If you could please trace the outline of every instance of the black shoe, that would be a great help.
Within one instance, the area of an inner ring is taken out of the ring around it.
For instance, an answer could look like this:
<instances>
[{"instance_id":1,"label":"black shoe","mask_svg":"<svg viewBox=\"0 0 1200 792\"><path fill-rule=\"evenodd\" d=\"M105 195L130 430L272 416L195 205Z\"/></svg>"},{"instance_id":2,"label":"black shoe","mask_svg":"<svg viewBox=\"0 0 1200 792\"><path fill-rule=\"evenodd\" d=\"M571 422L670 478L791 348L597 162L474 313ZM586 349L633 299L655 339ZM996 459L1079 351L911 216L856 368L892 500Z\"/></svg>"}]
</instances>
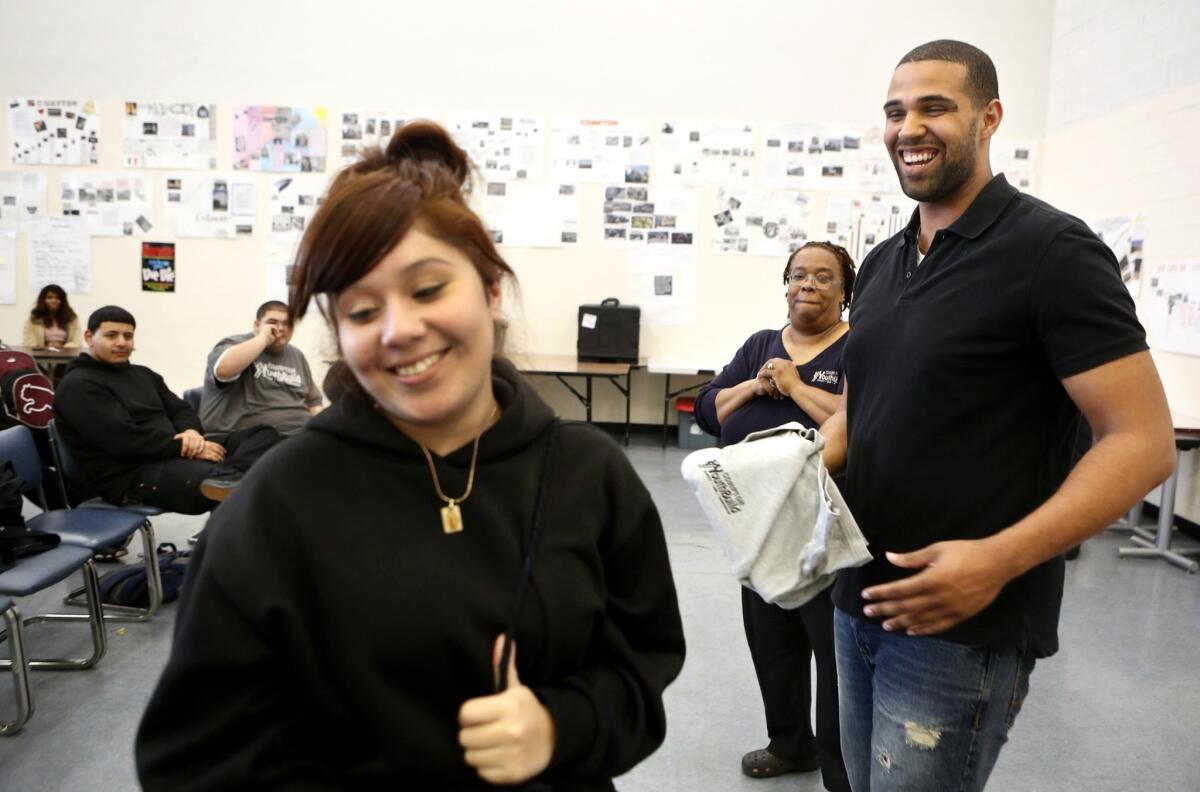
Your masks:
<instances>
[{"instance_id":1,"label":"black shoe","mask_svg":"<svg viewBox=\"0 0 1200 792\"><path fill-rule=\"evenodd\" d=\"M802 772L812 772L819 769L819 759L815 756L796 761L782 759L764 748L747 753L742 758L741 766L744 774L752 778L768 778L786 774Z\"/></svg>"}]
</instances>

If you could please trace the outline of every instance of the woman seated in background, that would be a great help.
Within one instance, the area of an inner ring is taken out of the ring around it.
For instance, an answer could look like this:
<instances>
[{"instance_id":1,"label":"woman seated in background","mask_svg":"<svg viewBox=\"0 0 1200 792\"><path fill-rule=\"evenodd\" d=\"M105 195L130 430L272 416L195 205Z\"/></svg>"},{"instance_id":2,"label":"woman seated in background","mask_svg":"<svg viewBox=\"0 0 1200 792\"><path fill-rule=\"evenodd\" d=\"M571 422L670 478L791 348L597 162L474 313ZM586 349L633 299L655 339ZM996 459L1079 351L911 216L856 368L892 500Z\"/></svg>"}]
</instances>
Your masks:
<instances>
[{"instance_id":1,"label":"woman seated in background","mask_svg":"<svg viewBox=\"0 0 1200 792\"><path fill-rule=\"evenodd\" d=\"M471 175L468 157L438 125L419 123L400 128L384 151L375 150L337 176L301 242L291 309L299 320L315 296L334 333L346 379L331 407L257 463L210 520L190 564L170 659L141 723L135 752L144 789L473 789L495 784L527 784L523 789L614 790L611 780L651 753L665 737L663 691L681 669L684 653L682 627L661 521L646 489L613 439L588 424L562 424L510 364L497 356L503 280L514 276L463 196Z\"/></svg>"},{"instance_id":2,"label":"woman seated in background","mask_svg":"<svg viewBox=\"0 0 1200 792\"><path fill-rule=\"evenodd\" d=\"M77 348L82 346L82 337L80 327L75 313L69 304L65 291L57 284L49 284L42 288L24 328L22 345L29 347L57 349Z\"/></svg>"},{"instance_id":3,"label":"woman seated in background","mask_svg":"<svg viewBox=\"0 0 1200 792\"><path fill-rule=\"evenodd\" d=\"M737 443L751 433L793 421L817 428L837 409L843 376L843 354L848 326L841 316L850 303L855 273L853 261L844 248L825 242L809 242L792 254L783 273L789 322L781 329L764 329L751 336L712 382L701 390L696 400L695 418L701 429L719 436L723 445ZM763 601L753 590L741 588L744 627L764 703L769 741L768 747L747 753L741 760L744 774L758 778L821 769L826 790L850 790L839 744L838 694L833 632L833 608L829 590L797 609L787 610ZM815 741L810 721L811 701L810 662L815 652L817 669L817 725Z\"/></svg>"}]
</instances>

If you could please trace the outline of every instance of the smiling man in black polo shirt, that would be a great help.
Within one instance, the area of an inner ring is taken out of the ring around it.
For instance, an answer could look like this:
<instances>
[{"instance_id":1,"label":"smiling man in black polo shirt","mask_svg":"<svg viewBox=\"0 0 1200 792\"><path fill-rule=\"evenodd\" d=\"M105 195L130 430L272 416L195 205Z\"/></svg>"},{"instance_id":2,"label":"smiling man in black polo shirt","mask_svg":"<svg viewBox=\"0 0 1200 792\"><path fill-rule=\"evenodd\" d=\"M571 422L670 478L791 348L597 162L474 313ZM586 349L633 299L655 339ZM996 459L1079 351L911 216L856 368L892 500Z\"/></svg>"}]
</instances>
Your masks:
<instances>
[{"instance_id":1,"label":"smiling man in black polo shirt","mask_svg":"<svg viewBox=\"0 0 1200 792\"><path fill-rule=\"evenodd\" d=\"M886 142L905 193L920 203L907 228L875 249L862 264L851 310L843 407L823 426L830 468L846 467L846 497L876 556L867 567L843 571L834 590L843 750L854 790L982 789L1023 701L1034 660L1055 653L1064 569L1061 554L1110 523L1169 474L1173 466L1172 428L1164 394L1133 305L1110 251L1077 219L1014 189L989 166L989 142L1003 118L994 66L986 54L962 42L935 41L910 51L896 68L885 100ZM1072 442L1081 411L1095 430L1097 443L1072 471Z\"/></svg>"}]
</instances>

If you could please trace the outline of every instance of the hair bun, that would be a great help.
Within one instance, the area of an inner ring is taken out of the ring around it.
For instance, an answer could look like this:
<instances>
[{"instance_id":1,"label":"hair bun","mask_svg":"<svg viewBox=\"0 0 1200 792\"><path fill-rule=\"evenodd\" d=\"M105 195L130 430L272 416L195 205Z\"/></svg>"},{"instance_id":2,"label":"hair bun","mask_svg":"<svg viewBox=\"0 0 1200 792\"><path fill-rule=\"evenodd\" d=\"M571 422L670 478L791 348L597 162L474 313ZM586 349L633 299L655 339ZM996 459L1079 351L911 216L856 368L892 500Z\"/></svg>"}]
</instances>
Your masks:
<instances>
[{"instance_id":1,"label":"hair bun","mask_svg":"<svg viewBox=\"0 0 1200 792\"><path fill-rule=\"evenodd\" d=\"M460 186L467 184L470 173L470 160L466 152L454 141L443 127L430 121L417 121L401 126L394 134L386 147L385 156L391 162L397 164L406 161L417 163L432 162L442 166L451 172Z\"/></svg>"}]
</instances>

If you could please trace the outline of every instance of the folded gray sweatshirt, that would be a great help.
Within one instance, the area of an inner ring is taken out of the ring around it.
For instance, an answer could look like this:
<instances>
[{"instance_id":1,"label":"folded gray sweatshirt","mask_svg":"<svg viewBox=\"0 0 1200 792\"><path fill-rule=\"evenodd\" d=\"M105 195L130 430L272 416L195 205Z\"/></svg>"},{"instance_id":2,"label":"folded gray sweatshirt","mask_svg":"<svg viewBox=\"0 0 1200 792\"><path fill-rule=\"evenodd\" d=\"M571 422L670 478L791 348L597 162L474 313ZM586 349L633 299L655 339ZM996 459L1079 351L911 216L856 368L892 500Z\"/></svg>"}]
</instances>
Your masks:
<instances>
[{"instance_id":1,"label":"folded gray sweatshirt","mask_svg":"<svg viewBox=\"0 0 1200 792\"><path fill-rule=\"evenodd\" d=\"M712 448L695 451L684 459L680 470L695 494L707 518L720 539L738 580L759 594L766 601L788 609L799 607L833 583L837 569L860 566L872 559L864 537L822 461L823 437L815 430L795 422L749 434L742 442L720 449Z\"/></svg>"}]
</instances>

